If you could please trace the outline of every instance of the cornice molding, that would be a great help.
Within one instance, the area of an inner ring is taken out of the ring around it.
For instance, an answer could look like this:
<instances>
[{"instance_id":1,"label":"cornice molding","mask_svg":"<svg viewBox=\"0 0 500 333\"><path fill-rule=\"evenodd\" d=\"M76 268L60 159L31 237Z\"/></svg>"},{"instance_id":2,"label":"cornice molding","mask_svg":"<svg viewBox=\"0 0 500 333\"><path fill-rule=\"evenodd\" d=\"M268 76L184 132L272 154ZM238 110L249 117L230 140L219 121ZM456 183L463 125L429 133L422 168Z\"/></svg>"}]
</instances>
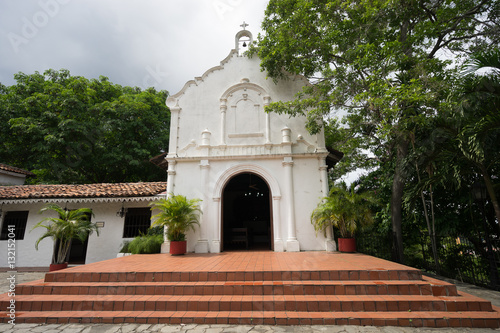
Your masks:
<instances>
[{"instance_id":1,"label":"cornice molding","mask_svg":"<svg viewBox=\"0 0 500 333\"><path fill-rule=\"evenodd\" d=\"M162 195L161 194L156 196L138 197L116 197L82 198L45 198L23 199L16 199L0 200L0 204L25 204L48 203L103 203L126 202L135 202L156 201L162 198L166 197L166 194Z\"/></svg>"}]
</instances>

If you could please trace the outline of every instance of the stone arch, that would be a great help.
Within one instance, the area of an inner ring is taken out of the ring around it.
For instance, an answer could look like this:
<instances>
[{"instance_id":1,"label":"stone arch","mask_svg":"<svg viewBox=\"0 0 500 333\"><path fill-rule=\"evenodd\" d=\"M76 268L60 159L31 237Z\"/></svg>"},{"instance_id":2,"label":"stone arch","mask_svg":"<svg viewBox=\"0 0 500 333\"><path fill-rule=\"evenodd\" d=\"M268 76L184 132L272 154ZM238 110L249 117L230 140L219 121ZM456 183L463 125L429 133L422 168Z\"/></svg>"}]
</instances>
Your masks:
<instances>
[{"instance_id":1,"label":"stone arch","mask_svg":"<svg viewBox=\"0 0 500 333\"><path fill-rule=\"evenodd\" d=\"M254 173L244 172L237 174L229 179L224 187L221 200L221 243L223 251L234 250L273 250L273 219L272 214L273 210L271 206L272 202L271 192L268 184L262 177Z\"/></svg>"},{"instance_id":2,"label":"stone arch","mask_svg":"<svg viewBox=\"0 0 500 333\"><path fill-rule=\"evenodd\" d=\"M280 198L281 194L280 189L278 183L271 173L264 168L258 165L252 164L241 164L229 168L224 171L218 178L214 186L213 199L216 200L221 198L223 190L228 181L233 177L241 173L247 172L256 174L265 180L270 188L271 194L273 197Z\"/></svg>"},{"instance_id":3,"label":"stone arch","mask_svg":"<svg viewBox=\"0 0 500 333\"><path fill-rule=\"evenodd\" d=\"M235 165L227 169L220 173L216 181L212 194L213 201L216 205L216 225L214 239L216 239L216 247L215 251L220 251L223 244L219 241L222 237L222 198L224 189L226 185L234 176L244 173L253 173L260 177L267 183L272 199L271 210L272 208L272 237L271 241L273 250L281 252L283 251L283 246L281 238L281 224L280 211L281 193L279 185L277 181L268 170L258 165L247 163L249 164L243 164Z\"/></svg>"},{"instance_id":4,"label":"stone arch","mask_svg":"<svg viewBox=\"0 0 500 333\"><path fill-rule=\"evenodd\" d=\"M262 95L262 99L263 98L269 97L265 89L260 86L254 83L249 82L249 80L245 78L240 81L241 82L234 85L229 88L223 93L221 97L221 101L223 100L227 100L228 97L233 93L239 90L251 89Z\"/></svg>"},{"instance_id":5,"label":"stone arch","mask_svg":"<svg viewBox=\"0 0 500 333\"><path fill-rule=\"evenodd\" d=\"M249 40L248 45L252 44L253 40L253 36L250 31L246 30L240 30L235 36L235 49L239 51L239 42L242 37L247 37Z\"/></svg>"}]
</instances>

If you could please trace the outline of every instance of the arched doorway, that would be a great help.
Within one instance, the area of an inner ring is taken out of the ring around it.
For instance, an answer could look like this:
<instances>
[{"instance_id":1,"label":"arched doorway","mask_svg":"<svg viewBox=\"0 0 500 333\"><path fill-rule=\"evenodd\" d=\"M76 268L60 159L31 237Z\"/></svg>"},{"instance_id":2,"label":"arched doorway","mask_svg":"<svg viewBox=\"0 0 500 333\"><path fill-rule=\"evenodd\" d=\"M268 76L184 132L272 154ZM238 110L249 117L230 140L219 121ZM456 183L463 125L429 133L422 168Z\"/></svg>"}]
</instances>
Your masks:
<instances>
[{"instance_id":1,"label":"arched doorway","mask_svg":"<svg viewBox=\"0 0 500 333\"><path fill-rule=\"evenodd\" d=\"M229 180L223 190L222 203L222 240L223 238L222 250L226 251L231 250L272 250L273 246L272 241L272 218L269 186L264 179L253 173L240 173Z\"/></svg>"}]
</instances>

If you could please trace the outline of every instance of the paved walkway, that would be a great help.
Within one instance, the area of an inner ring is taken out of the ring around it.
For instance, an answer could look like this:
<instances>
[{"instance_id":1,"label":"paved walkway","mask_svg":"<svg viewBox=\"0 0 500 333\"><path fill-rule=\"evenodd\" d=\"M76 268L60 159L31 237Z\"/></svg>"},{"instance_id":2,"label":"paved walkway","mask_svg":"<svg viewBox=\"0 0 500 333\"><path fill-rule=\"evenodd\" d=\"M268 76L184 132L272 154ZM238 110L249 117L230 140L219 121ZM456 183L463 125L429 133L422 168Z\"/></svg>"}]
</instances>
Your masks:
<instances>
[{"instance_id":1,"label":"paved walkway","mask_svg":"<svg viewBox=\"0 0 500 333\"><path fill-rule=\"evenodd\" d=\"M68 324L64 325L20 324L15 325L5 324L0 324L0 332L11 333L81 333L120 333L141 332L146 333L155 332L168 333L172 332L189 333L269 333L279 332L334 333L393 333L446 332L463 332L484 333L500 332L500 328L496 330L488 329L455 328L451 329L392 327L354 326L268 326L264 325L254 326L219 325L198 325L194 324L184 325L170 325L124 324L115 325L109 324ZM500 306L500 292L490 290L452 280L446 281L455 283L460 290L491 301L493 305ZM16 283L28 282L43 278L45 273L41 272L18 272L16 276ZM9 287L9 273L0 271L0 293L8 292Z\"/></svg>"},{"instance_id":2,"label":"paved walkway","mask_svg":"<svg viewBox=\"0 0 500 333\"><path fill-rule=\"evenodd\" d=\"M485 329L456 328L452 329L420 328L390 327L356 326L268 326L264 325L254 326L212 325L198 325L194 324L182 325L174 325L122 324L118 325L104 324L73 324L59 325L19 324L14 326L7 324L0 324L0 332L11 333L29 333L27 332L39 333L118 333L141 332L146 333L155 332L168 333L172 332L189 333L268 333L281 332L316 333L393 333L446 332L456 332L489 333L496 332L499 330Z\"/></svg>"}]
</instances>

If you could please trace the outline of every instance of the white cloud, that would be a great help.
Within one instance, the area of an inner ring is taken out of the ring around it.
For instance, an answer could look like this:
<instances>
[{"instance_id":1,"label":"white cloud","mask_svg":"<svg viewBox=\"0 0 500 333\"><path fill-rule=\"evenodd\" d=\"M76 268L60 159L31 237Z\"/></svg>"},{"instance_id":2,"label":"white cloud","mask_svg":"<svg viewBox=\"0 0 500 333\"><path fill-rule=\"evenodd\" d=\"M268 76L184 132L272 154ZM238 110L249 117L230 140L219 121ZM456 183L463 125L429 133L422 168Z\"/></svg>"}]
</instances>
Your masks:
<instances>
[{"instance_id":1,"label":"white cloud","mask_svg":"<svg viewBox=\"0 0 500 333\"><path fill-rule=\"evenodd\" d=\"M0 6L0 83L7 85L14 84L13 75L18 72L29 74L51 68L56 69L66 68L74 75L96 78L100 75L108 76L112 82L117 84L142 87L146 84L175 93L189 80L220 63L234 46L234 35L241 29L240 25L244 20L251 25L247 29L257 36L268 0L150 0L146 1L132 0L2 0Z\"/></svg>"}]
</instances>

